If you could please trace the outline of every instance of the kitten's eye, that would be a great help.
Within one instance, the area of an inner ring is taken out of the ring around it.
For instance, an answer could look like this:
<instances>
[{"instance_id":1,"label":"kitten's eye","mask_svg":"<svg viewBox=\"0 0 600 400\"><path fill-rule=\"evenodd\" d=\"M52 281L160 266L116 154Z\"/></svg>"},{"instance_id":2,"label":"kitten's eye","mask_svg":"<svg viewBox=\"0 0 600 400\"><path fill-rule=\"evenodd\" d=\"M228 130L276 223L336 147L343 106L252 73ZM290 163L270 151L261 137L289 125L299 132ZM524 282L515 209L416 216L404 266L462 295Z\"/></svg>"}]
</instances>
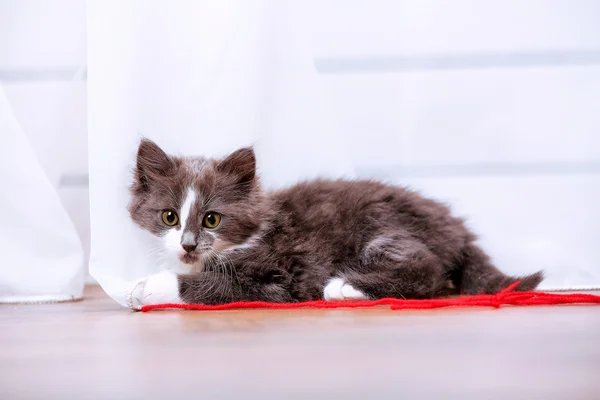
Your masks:
<instances>
[{"instance_id":1,"label":"kitten's eye","mask_svg":"<svg viewBox=\"0 0 600 400\"><path fill-rule=\"evenodd\" d=\"M215 228L220 224L221 220L221 215L218 213L214 212L210 212L205 215L203 222L203 224L206 228L213 229Z\"/></svg>"},{"instance_id":2,"label":"kitten's eye","mask_svg":"<svg viewBox=\"0 0 600 400\"><path fill-rule=\"evenodd\" d=\"M169 226L173 226L177 225L179 221L179 217L178 216L174 211L166 210L162 212L162 220L165 225Z\"/></svg>"}]
</instances>

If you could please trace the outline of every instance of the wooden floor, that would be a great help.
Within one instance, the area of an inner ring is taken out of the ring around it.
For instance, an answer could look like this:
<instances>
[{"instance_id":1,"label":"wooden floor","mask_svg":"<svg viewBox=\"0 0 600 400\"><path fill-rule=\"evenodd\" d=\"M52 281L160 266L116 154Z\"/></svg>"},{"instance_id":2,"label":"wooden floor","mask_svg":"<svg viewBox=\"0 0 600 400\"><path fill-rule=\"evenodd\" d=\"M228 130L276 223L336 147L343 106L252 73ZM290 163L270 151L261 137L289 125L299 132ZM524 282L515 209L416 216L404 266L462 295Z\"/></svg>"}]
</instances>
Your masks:
<instances>
[{"instance_id":1,"label":"wooden floor","mask_svg":"<svg viewBox=\"0 0 600 400\"><path fill-rule=\"evenodd\" d=\"M267 311L259 310L214 312L170 311L135 313L121 308L95 287L90 287L83 302L47 305L0 305L0 399L182 399L230 398L235 399L532 399L600 399L600 306L567 306L493 309L460 309L429 311L389 311L384 309Z\"/></svg>"}]
</instances>

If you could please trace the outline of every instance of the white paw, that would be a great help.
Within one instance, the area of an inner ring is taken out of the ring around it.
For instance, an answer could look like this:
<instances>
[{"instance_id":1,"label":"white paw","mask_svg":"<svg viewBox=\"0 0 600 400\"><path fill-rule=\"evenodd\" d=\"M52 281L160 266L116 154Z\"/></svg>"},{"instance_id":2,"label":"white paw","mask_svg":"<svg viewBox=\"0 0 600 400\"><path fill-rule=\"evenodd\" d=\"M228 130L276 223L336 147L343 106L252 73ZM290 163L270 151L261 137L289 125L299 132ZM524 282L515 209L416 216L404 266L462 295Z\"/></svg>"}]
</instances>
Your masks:
<instances>
[{"instance_id":1,"label":"white paw","mask_svg":"<svg viewBox=\"0 0 600 400\"><path fill-rule=\"evenodd\" d=\"M349 284L344 284L341 291L343 296L345 300L361 300L368 299L366 295Z\"/></svg>"},{"instance_id":2,"label":"white paw","mask_svg":"<svg viewBox=\"0 0 600 400\"><path fill-rule=\"evenodd\" d=\"M139 310L142 306L168 303L177 304L183 303L179 295L179 285L177 275L170 271L164 271L135 282L131 287L128 296L129 307L135 310Z\"/></svg>"},{"instance_id":3,"label":"white paw","mask_svg":"<svg viewBox=\"0 0 600 400\"><path fill-rule=\"evenodd\" d=\"M342 278L333 278L325 285L324 290L323 296L325 300L332 300L336 301L345 300L358 300L367 299L366 295L349 284L345 283Z\"/></svg>"},{"instance_id":4,"label":"white paw","mask_svg":"<svg viewBox=\"0 0 600 400\"><path fill-rule=\"evenodd\" d=\"M339 278L333 278L328 282L324 288L324 292L323 296L325 300L343 300L342 289L344 283L343 279Z\"/></svg>"}]
</instances>

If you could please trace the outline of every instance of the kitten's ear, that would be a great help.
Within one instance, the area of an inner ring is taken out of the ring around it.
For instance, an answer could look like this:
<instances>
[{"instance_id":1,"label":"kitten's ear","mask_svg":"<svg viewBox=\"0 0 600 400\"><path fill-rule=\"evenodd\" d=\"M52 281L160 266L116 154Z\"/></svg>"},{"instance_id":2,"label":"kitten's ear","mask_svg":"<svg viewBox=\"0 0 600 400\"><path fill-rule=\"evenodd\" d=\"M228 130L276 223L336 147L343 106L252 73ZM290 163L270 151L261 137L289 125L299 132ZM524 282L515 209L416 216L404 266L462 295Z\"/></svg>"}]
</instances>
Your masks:
<instances>
[{"instance_id":1,"label":"kitten's ear","mask_svg":"<svg viewBox=\"0 0 600 400\"><path fill-rule=\"evenodd\" d=\"M216 167L218 171L235 177L238 183L244 183L252 181L255 177L256 173L256 160L254 151L252 147L248 147L237 150L222 160L218 162Z\"/></svg>"},{"instance_id":2,"label":"kitten's ear","mask_svg":"<svg viewBox=\"0 0 600 400\"><path fill-rule=\"evenodd\" d=\"M136 174L135 172L136 179L143 188L147 188L149 181L156 177L167 176L174 172L176 168L176 164L173 158L167 155L157 144L150 140L144 138L141 142L137 153Z\"/></svg>"}]
</instances>

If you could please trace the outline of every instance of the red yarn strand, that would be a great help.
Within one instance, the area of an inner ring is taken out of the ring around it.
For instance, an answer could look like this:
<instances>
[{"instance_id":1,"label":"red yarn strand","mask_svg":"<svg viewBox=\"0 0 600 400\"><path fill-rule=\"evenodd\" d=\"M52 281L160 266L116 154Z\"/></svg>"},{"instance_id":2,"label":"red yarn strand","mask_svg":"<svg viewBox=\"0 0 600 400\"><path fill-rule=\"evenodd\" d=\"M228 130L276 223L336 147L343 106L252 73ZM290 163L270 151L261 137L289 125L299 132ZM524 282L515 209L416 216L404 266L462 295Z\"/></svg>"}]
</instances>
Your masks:
<instances>
[{"instance_id":1,"label":"red yarn strand","mask_svg":"<svg viewBox=\"0 0 600 400\"><path fill-rule=\"evenodd\" d=\"M413 310L432 309L452 307L492 307L497 308L508 305L513 306L553 305L570 304L600 304L600 296L596 295L579 293L566 294L562 293L531 292L513 292L520 282L515 282L495 295L483 295L461 296L453 298L448 298L417 300L410 300L391 298L387 298L376 300L330 301L321 300L292 303L275 303L259 301L248 302L244 301L215 305L191 304L169 304L147 305L142 307L141 311L145 312L153 310L166 309L181 309L203 311L211 311L241 309L288 309L311 308L322 309L345 308L366 308L378 306L389 306L391 310Z\"/></svg>"}]
</instances>

